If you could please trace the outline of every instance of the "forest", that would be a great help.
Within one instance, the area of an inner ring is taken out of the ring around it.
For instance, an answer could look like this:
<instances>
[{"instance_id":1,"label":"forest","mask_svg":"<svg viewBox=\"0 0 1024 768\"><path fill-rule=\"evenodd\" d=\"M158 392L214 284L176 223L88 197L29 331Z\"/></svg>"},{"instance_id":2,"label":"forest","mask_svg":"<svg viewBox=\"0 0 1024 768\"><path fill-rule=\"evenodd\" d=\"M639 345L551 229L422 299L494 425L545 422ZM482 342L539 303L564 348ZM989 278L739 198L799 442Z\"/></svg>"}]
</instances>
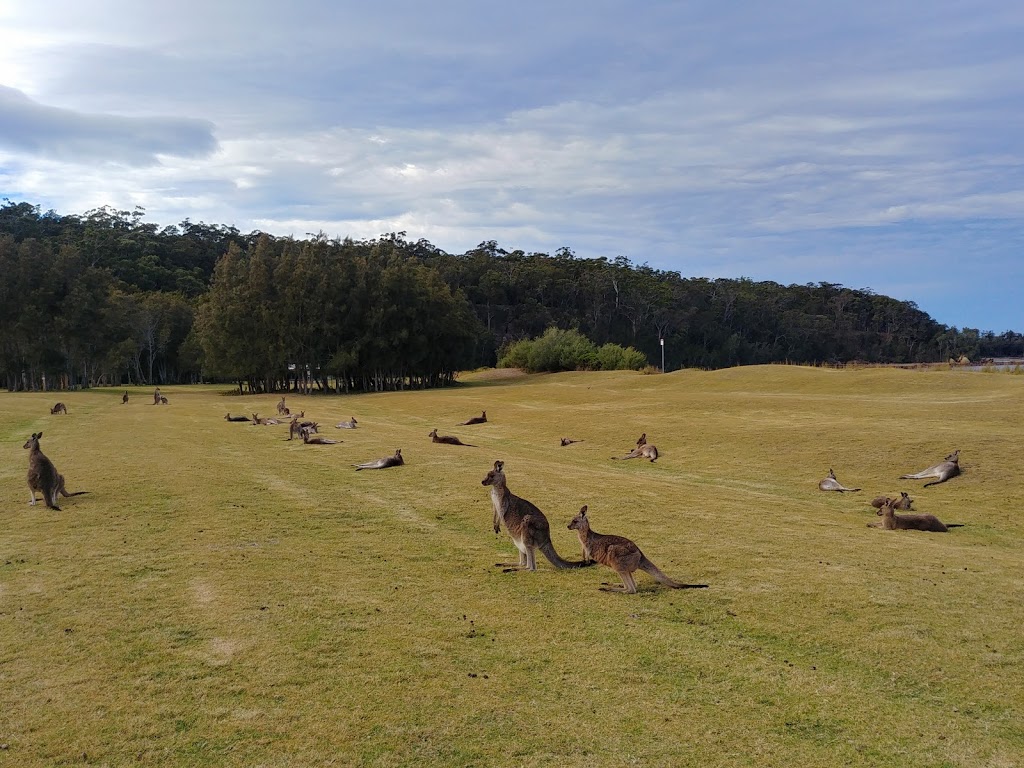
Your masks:
<instances>
[{"instance_id":1,"label":"forest","mask_svg":"<svg viewBox=\"0 0 1024 768\"><path fill-rule=\"evenodd\" d=\"M686 367L713 368L775 362L816 364L933 362L956 358L1019 356L1024 352L1024 334L943 326L910 302L828 282L788 285L765 281L690 277L633 263L625 256L580 259L567 247L552 254L505 250L492 240L462 254L448 254L425 240L409 241L403 231L364 240L330 238L321 232L300 239L188 221L161 227L145 221L145 212L101 208L78 215L61 215L25 202L3 201L0 212L0 383L10 391L222 381L253 390L379 391L453 384L459 371L495 364L501 351L553 328L576 330L598 346L614 344L635 348L660 367L663 338L666 371Z\"/></svg>"}]
</instances>

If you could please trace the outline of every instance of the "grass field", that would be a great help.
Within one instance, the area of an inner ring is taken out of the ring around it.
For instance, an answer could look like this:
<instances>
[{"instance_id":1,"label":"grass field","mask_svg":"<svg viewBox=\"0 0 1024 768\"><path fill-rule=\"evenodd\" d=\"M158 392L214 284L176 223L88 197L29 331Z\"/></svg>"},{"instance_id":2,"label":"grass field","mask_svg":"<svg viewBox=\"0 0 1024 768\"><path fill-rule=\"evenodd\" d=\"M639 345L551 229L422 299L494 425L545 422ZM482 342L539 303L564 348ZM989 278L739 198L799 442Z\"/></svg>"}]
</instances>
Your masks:
<instances>
[{"instance_id":1,"label":"grass field","mask_svg":"<svg viewBox=\"0 0 1024 768\"><path fill-rule=\"evenodd\" d=\"M210 766L1024 766L1024 522L1022 516L1024 376L954 371L836 370L776 366L648 376L625 372L513 377L473 374L450 390L341 397L288 397L344 443L330 447L286 442L287 427L226 423L224 412L272 414L277 397L234 397L215 387L165 388L169 406L152 406L148 389L121 405L121 390L0 395L0 766L127 765ZM632 596L598 591L616 575L602 567L556 572L540 557L537 573L504 573L494 564L516 557L508 536L492 534L489 492L480 482L496 458L504 460L510 490L546 511L557 551L576 560L581 548L566 524L584 502L596 531L630 536L668 575L708 590L670 591L639 573L640 593ZM43 449L81 496L62 500L62 512L28 506L26 438L41 429ZM871 497L909 490L917 510L963 526L944 534L877 531ZM896 478L934 463L958 447L964 474L936 488ZM663 456L658 462L616 462L645 430ZM349 465L393 453L401 446L407 466L358 474ZM855 494L821 493L816 485L830 467ZM480 448L433 445L426 435L434 426ZM329 428L352 414L360 421L355 432ZM490 423L455 427L485 408ZM57 398L68 404L69 416L48 415ZM585 441L559 448L563 435Z\"/></svg>"}]
</instances>

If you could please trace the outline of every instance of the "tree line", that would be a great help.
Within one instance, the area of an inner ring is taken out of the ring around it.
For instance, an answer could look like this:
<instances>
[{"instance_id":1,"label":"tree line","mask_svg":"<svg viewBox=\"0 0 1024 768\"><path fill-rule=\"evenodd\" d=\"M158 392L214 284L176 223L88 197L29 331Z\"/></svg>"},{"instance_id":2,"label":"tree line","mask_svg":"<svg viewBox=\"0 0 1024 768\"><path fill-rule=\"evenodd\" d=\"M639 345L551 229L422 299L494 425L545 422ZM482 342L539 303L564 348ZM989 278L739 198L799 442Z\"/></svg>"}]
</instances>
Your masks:
<instances>
[{"instance_id":1,"label":"tree line","mask_svg":"<svg viewBox=\"0 0 1024 768\"><path fill-rule=\"evenodd\" d=\"M0 377L9 390L128 384L169 384L207 380L230 381L257 391L300 388L337 391L372 391L451 384L459 370L495 364L500 353L551 328L575 329L598 347L609 344L635 348L652 362L660 363L664 339L665 368L714 368L753 363L931 362L960 357L1020 356L1024 351L1024 335L941 325L912 303L836 284L783 285L768 281L699 278L634 264L627 257L581 259L566 247L552 254L505 250L490 240L463 254L448 254L425 240L411 241L401 232L364 240L330 238L320 233L300 239L188 221L161 228L144 221L144 212L102 208L79 215L63 215L7 200L0 210Z\"/></svg>"}]
</instances>

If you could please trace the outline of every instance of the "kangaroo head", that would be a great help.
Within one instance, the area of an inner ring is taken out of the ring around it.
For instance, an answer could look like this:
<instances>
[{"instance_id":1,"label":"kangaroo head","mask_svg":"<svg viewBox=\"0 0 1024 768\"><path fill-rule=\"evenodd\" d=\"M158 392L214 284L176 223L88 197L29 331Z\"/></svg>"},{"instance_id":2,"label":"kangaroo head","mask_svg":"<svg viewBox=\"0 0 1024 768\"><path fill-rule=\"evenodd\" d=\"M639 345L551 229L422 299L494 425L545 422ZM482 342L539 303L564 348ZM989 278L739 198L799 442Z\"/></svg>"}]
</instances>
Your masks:
<instances>
[{"instance_id":1,"label":"kangaroo head","mask_svg":"<svg viewBox=\"0 0 1024 768\"><path fill-rule=\"evenodd\" d=\"M949 455L945 457L945 461L958 462L958 459L960 451L959 448Z\"/></svg>"},{"instance_id":2,"label":"kangaroo head","mask_svg":"<svg viewBox=\"0 0 1024 768\"><path fill-rule=\"evenodd\" d=\"M503 478L503 470L504 462L499 460L494 462L494 469L488 472L484 479L481 481L484 486L494 485L499 476Z\"/></svg>"},{"instance_id":3,"label":"kangaroo head","mask_svg":"<svg viewBox=\"0 0 1024 768\"><path fill-rule=\"evenodd\" d=\"M836 477L832 468L830 468L828 474L828 478L835 480L836 480Z\"/></svg>"},{"instance_id":4,"label":"kangaroo head","mask_svg":"<svg viewBox=\"0 0 1024 768\"><path fill-rule=\"evenodd\" d=\"M428 436L432 438L437 436L437 431L435 427Z\"/></svg>"},{"instance_id":5,"label":"kangaroo head","mask_svg":"<svg viewBox=\"0 0 1024 768\"><path fill-rule=\"evenodd\" d=\"M41 432L39 433L33 433L29 439L23 446L24 449L30 449L34 447L38 448L38 442L41 437L43 433Z\"/></svg>"},{"instance_id":6,"label":"kangaroo head","mask_svg":"<svg viewBox=\"0 0 1024 768\"><path fill-rule=\"evenodd\" d=\"M589 525L586 515L588 509L587 505L583 505L578 513L571 521L568 525L567 528L571 530L582 529L585 525L589 527Z\"/></svg>"},{"instance_id":7,"label":"kangaroo head","mask_svg":"<svg viewBox=\"0 0 1024 768\"><path fill-rule=\"evenodd\" d=\"M353 415L352 417L351 415L350 420L352 424L356 424L357 422L356 418Z\"/></svg>"}]
</instances>

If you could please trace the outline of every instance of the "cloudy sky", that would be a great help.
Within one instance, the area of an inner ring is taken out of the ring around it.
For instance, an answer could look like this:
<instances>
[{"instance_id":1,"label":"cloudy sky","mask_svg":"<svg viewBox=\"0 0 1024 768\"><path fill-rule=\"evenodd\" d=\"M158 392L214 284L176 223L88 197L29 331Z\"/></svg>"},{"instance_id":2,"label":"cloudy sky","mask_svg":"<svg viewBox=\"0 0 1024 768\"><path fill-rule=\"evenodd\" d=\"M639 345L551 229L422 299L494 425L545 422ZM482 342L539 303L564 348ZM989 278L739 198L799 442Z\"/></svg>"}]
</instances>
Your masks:
<instances>
[{"instance_id":1,"label":"cloudy sky","mask_svg":"<svg viewBox=\"0 0 1024 768\"><path fill-rule=\"evenodd\" d=\"M565 245L581 257L622 256L688 276L747 277L784 283L833 282L913 301L942 323L998 332L1024 327L1024 4L1017 0L668 0L520 0L510 3L462 0L291 0L109 2L102 0L0 0L0 196L69 214L104 206L146 208L147 220L163 226L188 219L300 237L316 232L361 238L399 230L457 254L489 239L506 249L551 252Z\"/></svg>"}]
</instances>

